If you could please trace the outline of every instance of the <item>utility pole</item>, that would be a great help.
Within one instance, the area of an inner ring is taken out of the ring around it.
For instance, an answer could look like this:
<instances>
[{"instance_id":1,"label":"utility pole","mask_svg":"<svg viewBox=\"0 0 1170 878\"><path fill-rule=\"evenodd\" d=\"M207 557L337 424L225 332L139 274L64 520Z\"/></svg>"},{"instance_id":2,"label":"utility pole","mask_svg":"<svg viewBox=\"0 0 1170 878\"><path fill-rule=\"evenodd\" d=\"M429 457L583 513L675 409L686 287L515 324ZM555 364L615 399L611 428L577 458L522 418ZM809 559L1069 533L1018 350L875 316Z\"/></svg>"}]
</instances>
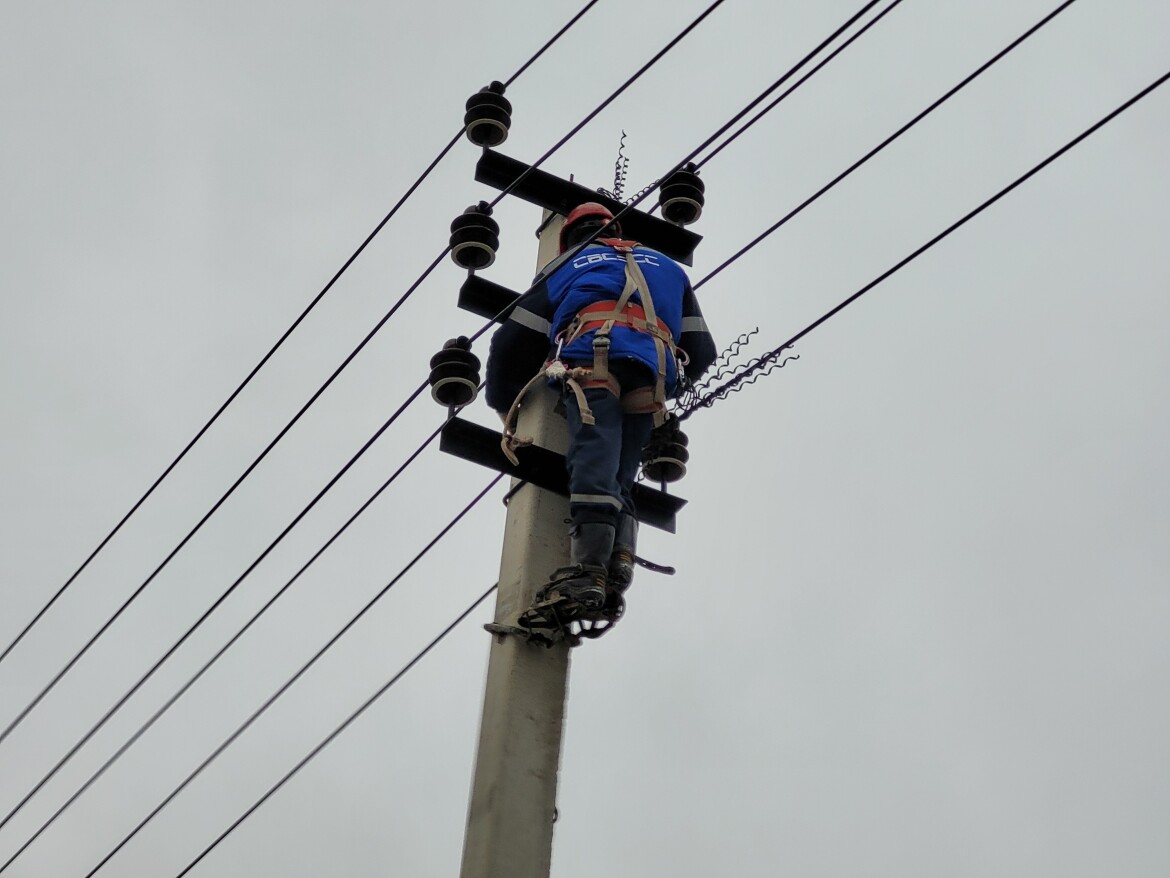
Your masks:
<instances>
[{"instance_id":1,"label":"utility pole","mask_svg":"<svg viewBox=\"0 0 1170 878\"><path fill-rule=\"evenodd\" d=\"M460 878L547 878L550 871L556 795L569 667L569 645L563 640L547 648L510 635L495 634L491 642L484 702ZM569 563L568 497L527 483L512 496L508 506L494 622L512 627L556 568ZM563 455L567 448L566 422L552 411L557 397L551 389L542 387L531 390L520 412L517 434L534 440L535 444ZM545 210L545 222L539 236L538 270L556 257L560 218L549 223L552 212Z\"/></svg>"},{"instance_id":2,"label":"utility pole","mask_svg":"<svg viewBox=\"0 0 1170 878\"><path fill-rule=\"evenodd\" d=\"M441 450L513 476L513 493L508 508L494 622L487 627L493 633L460 878L547 878L550 872L556 794L569 666L569 641L563 637L529 637L516 623L555 570L569 563L569 492L565 455L568 444L566 421L554 413L556 394L546 386L530 389L518 416L517 434L535 443L517 450L518 462L507 459L500 447L500 433L459 418L451 418L442 430ZM682 227L697 218L703 202L703 187L692 165L675 171L663 183L662 218L635 210L600 190L592 190L486 148L476 165L476 179L545 209L539 232L538 271L557 258L563 217L583 202L598 202L620 216L623 233L688 266L701 237ZM452 222L452 257L469 274L459 291L459 307L495 320L504 320L521 295L477 274L493 262L499 231L484 201ZM432 361L431 389L437 400L449 406L465 404L462 395L478 383L478 362L462 341L453 340ZM687 501L644 484L632 486L640 522L674 533L676 514Z\"/></svg>"}]
</instances>

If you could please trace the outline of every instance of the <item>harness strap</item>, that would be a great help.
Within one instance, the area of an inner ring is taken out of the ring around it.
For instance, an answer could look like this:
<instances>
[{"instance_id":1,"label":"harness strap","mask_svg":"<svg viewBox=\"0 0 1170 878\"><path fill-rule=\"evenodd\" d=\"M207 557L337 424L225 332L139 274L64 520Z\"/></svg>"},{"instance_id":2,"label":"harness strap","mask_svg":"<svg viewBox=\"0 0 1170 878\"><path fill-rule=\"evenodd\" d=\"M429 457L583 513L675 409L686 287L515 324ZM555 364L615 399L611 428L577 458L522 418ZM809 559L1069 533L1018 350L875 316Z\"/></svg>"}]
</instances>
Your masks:
<instances>
[{"instance_id":1,"label":"harness strap","mask_svg":"<svg viewBox=\"0 0 1170 878\"><path fill-rule=\"evenodd\" d=\"M678 367L680 363L680 353L666 324L657 317L647 281L634 255L635 242L613 239L600 240L625 257L625 285L616 302L598 302L582 309L557 340L560 348L575 341L587 332L594 331L592 367L567 367L558 359L547 362L519 393L505 416L501 447L506 458L514 465L519 465L515 450L534 441L530 438L518 437L515 432L521 402L530 389L543 379L559 380L575 395L583 424L594 425L596 421L585 396L585 389L603 387L621 399L623 411L630 413L653 413L655 427L661 426L667 417L665 387L668 349ZM623 396L618 382L609 369L610 334L614 325L620 323L650 336L656 349L657 374L654 388L639 388ZM639 293L641 305L631 302L634 292Z\"/></svg>"},{"instance_id":2,"label":"harness strap","mask_svg":"<svg viewBox=\"0 0 1170 878\"><path fill-rule=\"evenodd\" d=\"M623 254L626 262L624 288L615 302L599 302L585 307L576 315L564 334L564 344L572 343L586 333L593 331L593 376L599 380L607 380L610 376L609 364L610 334L614 325L619 323L651 336L656 350L657 379L654 394L655 427L665 422L666 410L665 382L667 373L667 350L678 365L680 361L679 351L666 324L657 318L647 282L640 266L636 261L632 242L606 241L618 252ZM639 293L641 305L631 302L634 292Z\"/></svg>"},{"instance_id":3,"label":"harness strap","mask_svg":"<svg viewBox=\"0 0 1170 878\"><path fill-rule=\"evenodd\" d=\"M569 340L574 340L589 331L602 328L606 322L622 323L642 332L660 337L666 345L673 346L673 340L668 326L661 320L651 321L642 307L635 303L628 304L624 312L615 309L616 302L608 301L600 301L587 306L579 311L572 326L573 331Z\"/></svg>"},{"instance_id":4,"label":"harness strap","mask_svg":"<svg viewBox=\"0 0 1170 878\"><path fill-rule=\"evenodd\" d=\"M532 387L545 378L549 364L545 363L538 372L521 390L505 415L501 439L501 449L503 453L513 466L519 466L519 461L515 451L518 447L532 444L534 440L530 437L518 437L515 433L516 424L521 403L523 399Z\"/></svg>"},{"instance_id":5,"label":"harness strap","mask_svg":"<svg viewBox=\"0 0 1170 878\"><path fill-rule=\"evenodd\" d=\"M600 379L589 367L568 367L559 360L553 360L545 363L535 376L524 386L505 415L501 443L501 450L514 467L520 464L515 449L534 443L532 437L518 437L515 432L522 400L531 389L543 380L553 379L560 381L575 395L583 424L594 425L596 421L585 395L585 390L602 387L621 399L621 388L616 378L610 375Z\"/></svg>"},{"instance_id":6,"label":"harness strap","mask_svg":"<svg viewBox=\"0 0 1170 878\"><path fill-rule=\"evenodd\" d=\"M622 411L628 414L654 414L660 411L661 407L655 398L655 389L646 385L646 387L637 388L620 396Z\"/></svg>"}]
</instances>

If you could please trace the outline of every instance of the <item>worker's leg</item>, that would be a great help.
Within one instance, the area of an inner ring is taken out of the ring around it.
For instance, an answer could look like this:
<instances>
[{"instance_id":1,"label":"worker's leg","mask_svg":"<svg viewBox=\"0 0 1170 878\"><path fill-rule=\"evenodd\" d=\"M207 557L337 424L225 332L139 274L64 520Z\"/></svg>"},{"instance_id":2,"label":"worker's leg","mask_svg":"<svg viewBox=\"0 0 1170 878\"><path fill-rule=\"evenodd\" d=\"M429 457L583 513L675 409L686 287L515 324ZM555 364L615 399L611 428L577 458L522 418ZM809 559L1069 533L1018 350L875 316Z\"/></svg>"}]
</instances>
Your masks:
<instances>
[{"instance_id":1,"label":"worker's leg","mask_svg":"<svg viewBox=\"0 0 1170 878\"><path fill-rule=\"evenodd\" d=\"M618 482L622 506L616 525L614 548L608 567L608 584L623 592L631 585L635 565L638 525L632 491L641 463L642 454L653 429L653 415L649 413L625 413L623 417L621 453L619 457ZM631 363L618 378L622 381L623 394L642 388L653 387L654 379L651 372Z\"/></svg>"},{"instance_id":2,"label":"worker's leg","mask_svg":"<svg viewBox=\"0 0 1170 878\"><path fill-rule=\"evenodd\" d=\"M604 388L590 388L584 392L595 421L594 425L582 423L577 401L573 393L565 393L565 403L569 432L569 447L567 457L570 493L570 515L574 526L587 523L601 523L613 525L622 506L621 492L618 477L622 446L623 416L618 398Z\"/></svg>"},{"instance_id":3,"label":"worker's leg","mask_svg":"<svg viewBox=\"0 0 1170 878\"><path fill-rule=\"evenodd\" d=\"M622 412L618 398L604 388L591 388L584 392L595 421L594 425L582 423L577 399L571 392L564 395L570 438L567 459L570 492L571 540L571 562L578 570L565 586L571 595L585 605L599 609L605 598L604 586L613 545L617 518L622 506L618 474L622 443Z\"/></svg>"}]
</instances>

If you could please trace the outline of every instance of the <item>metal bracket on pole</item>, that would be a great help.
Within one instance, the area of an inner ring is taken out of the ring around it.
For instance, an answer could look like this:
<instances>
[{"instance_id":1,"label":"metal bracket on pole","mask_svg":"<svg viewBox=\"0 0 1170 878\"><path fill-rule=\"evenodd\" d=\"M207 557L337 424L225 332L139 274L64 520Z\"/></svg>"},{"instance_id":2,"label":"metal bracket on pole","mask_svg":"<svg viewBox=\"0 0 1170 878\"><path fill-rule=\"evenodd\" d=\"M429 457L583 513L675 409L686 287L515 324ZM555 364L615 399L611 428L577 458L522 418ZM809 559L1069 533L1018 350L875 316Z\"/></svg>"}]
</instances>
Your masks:
<instances>
[{"instance_id":1,"label":"metal bracket on pole","mask_svg":"<svg viewBox=\"0 0 1170 878\"><path fill-rule=\"evenodd\" d=\"M440 439L440 450L510 475L565 497L569 495L565 456L536 445L520 447L517 452L520 466L513 466L504 455L500 446L501 434L488 428L455 417L444 426ZM672 533L676 533L676 514L688 501L638 483L633 487L633 497L640 522Z\"/></svg>"},{"instance_id":2,"label":"metal bracket on pole","mask_svg":"<svg viewBox=\"0 0 1170 878\"><path fill-rule=\"evenodd\" d=\"M546 172L490 149L485 149L476 166L475 180L503 191L514 185L510 194L559 214L566 215L576 206L585 202L598 202L616 214L628 207L621 202L576 183L564 180ZM624 237L638 241L688 266L693 264L693 251L703 236L636 209L628 209L620 220Z\"/></svg>"},{"instance_id":3,"label":"metal bracket on pole","mask_svg":"<svg viewBox=\"0 0 1170 878\"><path fill-rule=\"evenodd\" d=\"M489 319L495 318L501 323L507 320L511 312L510 307L520 297L519 293L484 278L475 273L471 273L461 286L457 303L460 308Z\"/></svg>"}]
</instances>

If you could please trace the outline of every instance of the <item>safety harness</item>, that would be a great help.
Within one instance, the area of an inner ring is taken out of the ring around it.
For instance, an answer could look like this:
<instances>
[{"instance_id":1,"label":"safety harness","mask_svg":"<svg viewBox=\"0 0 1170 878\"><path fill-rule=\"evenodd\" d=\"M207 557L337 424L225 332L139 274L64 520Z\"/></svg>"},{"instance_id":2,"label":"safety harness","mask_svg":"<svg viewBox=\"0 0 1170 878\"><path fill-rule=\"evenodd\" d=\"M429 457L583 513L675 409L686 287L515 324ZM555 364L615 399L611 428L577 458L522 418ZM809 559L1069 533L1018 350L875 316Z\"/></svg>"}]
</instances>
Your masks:
<instances>
[{"instance_id":1,"label":"safety harness","mask_svg":"<svg viewBox=\"0 0 1170 878\"><path fill-rule=\"evenodd\" d=\"M583 424L595 424L595 418L586 400L585 389L601 387L620 398L623 412L653 414L655 427L660 426L666 419L666 401L667 353L673 358L677 368L686 362L686 353L678 349L666 324L657 318L646 279L634 256L636 242L617 239L598 239L597 243L610 246L625 258L625 285L618 299L595 302L580 310L564 330L557 335L557 352L521 390L505 417L501 445L504 455L517 466L516 448L533 443L531 439L515 436L515 427L521 402L530 389L542 381L558 380L575 395ZM617 323L651 336L656 350L657 376L655 386L639 388L624 394L609 367L610 334ZM593 332L593 366L570 367L560 360L560 350L589 332ZM641 305L631 302L634 292L639 293Z\"/></svg>"}]
</instances>

